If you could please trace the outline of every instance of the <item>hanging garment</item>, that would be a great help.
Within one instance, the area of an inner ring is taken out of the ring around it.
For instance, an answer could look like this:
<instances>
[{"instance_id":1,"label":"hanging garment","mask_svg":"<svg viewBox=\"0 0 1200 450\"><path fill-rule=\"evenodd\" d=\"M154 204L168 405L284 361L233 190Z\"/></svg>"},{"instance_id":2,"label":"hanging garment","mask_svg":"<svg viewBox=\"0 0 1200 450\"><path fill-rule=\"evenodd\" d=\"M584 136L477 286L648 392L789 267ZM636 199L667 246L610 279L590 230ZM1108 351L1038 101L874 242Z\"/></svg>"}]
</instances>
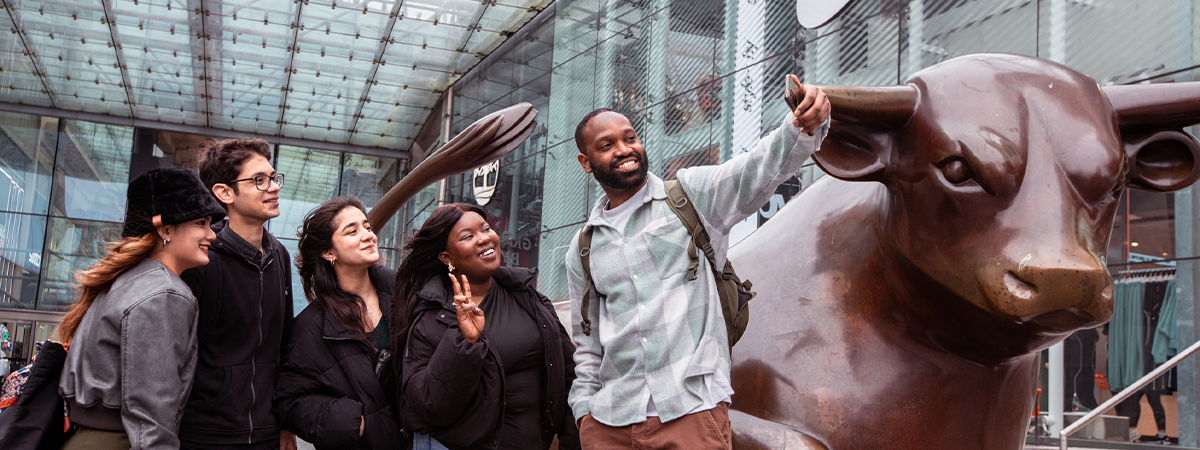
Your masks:
<instances>
[{"instance_id":1,"label":"hanging garment","mask_svg":"<svg viewBox=\"0 0 1200 450\"><path fill-rule=\"evenodd\" d=\"M1064 392L1064 404L1068 411L1074 411L1076 400L1080 406L1090 409L1095 409L1098 405L1094 392L1095 384L1096 346L1099 336L1097 329L1085 329L1077 331L1064 340L1064 378L1063 382Z\"/></svg>"},{"instance_id":2,"label":"hanging garment","mask_svg":"<svg viewBox=\"0 0 1200 450\"><path fill-rule=\"evenodd\" d=\"M1160 318L1156 328L1151 351L1155 364L1161 364L1178 354L1178 342L1176 334L1176 302L1177 290L1176 281L1170 280L1167 285L1163 305L1160 311Z\"/></svg>"},{"instance_id":3,"label":"hanging garment","mask_svg":"<svg viewBox=\"0 0 1200 450\"><path fill-rule=\"evenodd\" d=\"M1114 287L1114 314L1108 325L1109 346L1108 371L1108 380L1111 391L1118 392L1133 384L1144 374L1143 339L1143 307L1145 283L1116 283Z\"/></svg>"}]
</instances>

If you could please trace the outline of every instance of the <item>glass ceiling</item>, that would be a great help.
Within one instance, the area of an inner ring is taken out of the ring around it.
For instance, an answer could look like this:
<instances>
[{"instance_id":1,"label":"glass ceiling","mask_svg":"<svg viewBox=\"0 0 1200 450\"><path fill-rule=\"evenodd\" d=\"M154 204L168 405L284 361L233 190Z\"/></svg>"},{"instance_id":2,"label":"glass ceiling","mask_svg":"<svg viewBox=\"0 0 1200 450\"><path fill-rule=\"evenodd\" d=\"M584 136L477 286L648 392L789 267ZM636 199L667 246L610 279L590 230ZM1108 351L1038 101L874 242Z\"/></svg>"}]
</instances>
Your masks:
<instances>
[{"instance_id":1,"label":"glass ceiling","mask_svg":"<svg viewBox=\"0 0 1200 450\"><path fill-rule=\"evenodd\" d=\"M407 150L444 90L553 1L543 0L0 0L0 102L35 106L343 144Z\"/></svg>"}]
</instances>

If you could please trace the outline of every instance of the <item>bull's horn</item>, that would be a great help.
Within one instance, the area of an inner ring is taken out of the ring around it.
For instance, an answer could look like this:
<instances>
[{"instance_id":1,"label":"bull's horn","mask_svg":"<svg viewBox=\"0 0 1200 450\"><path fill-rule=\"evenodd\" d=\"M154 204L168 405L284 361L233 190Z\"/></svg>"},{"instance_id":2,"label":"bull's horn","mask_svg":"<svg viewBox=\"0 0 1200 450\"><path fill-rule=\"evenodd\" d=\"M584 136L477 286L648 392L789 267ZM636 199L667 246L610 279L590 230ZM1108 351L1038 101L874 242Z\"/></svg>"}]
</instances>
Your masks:
<instances>
[{"instance_id":1,"label":"bull's horn","mask_svg":"<svg viewBox=\"0 0 1200 450\"><path fill-rule=\"evenodd\" d=\"M424 188L444 178L464 172L499 159L521 145L532 132L537 111L528 103L520 103L488 115L474 123L440 149L429 156L387 192L366 215L375 230L380 230L402 206Z\"/></svg>"},{"instance_id":2,"label":"bull's horn","mask_svg":"<svg viewBox=\"0 0 1200 450\"><path fill-rule=\"evenodd\" d=\"M908 84L898 86L819 86L828 98L831 105L833 119L842 122L886 129L897 129L907 123L914 113L918 99L918 89Z\"/></svg>"},{"instance_id":3,"label":"bull's horn","mask_svg":"<svg viewBox=\"0 0 1200 450\"><path fill-rule=\"evenodd\" d=\"M1129 85L1107 86L1102 88L1117 116L1122 132L1137 132L1149 129L1182 128L1200 123L1200 82L1185 82L1141 85Z\"/></svg>"}]
</instances>

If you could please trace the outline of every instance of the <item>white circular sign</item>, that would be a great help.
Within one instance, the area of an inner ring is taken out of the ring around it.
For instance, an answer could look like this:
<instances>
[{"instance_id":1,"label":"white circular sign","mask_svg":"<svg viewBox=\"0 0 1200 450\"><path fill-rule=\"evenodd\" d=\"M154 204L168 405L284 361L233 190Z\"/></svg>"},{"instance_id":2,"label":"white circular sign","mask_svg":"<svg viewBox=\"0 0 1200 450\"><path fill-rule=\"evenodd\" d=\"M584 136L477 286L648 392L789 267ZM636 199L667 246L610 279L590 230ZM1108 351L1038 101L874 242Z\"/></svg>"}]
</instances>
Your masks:
<instances>
[{"instance_id":1,"label":"white circular sign","mask_svg":"<svg viewBox=\"0 0 1200 450\"><path fill-rule=\"evenodd\" d=\"M797 16L800 24L806 28L817 28L827 23L835 17L850 3L850 0L797 0Z\"/></svg>"}]
</instances>

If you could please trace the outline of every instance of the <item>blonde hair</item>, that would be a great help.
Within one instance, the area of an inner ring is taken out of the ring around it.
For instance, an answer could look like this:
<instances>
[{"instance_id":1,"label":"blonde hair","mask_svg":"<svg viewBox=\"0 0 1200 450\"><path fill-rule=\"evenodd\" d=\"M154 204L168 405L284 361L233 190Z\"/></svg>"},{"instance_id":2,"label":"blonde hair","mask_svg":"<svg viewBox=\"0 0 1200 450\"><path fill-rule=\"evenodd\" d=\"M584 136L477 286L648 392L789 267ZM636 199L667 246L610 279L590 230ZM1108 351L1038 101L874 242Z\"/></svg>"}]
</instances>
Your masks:
<instances>
[{"instance_id":1,"label":"blonde hair","mask_svg":"<svg viewBox=\"0 0 1200 450\"><path fill-rule=\"evenodd\" d=\"M80 294L80 298L64 317L58 330L60 339L65 343L70 343L84 316L98 295L107 291L116 279L129 269L150 256L159 240L156 230L139 236L126 237L119 241L108 245L107 252L102 259L85 270L77 272L76 277L77 284L75 288Z\"/></svg>"}]
</instances>

